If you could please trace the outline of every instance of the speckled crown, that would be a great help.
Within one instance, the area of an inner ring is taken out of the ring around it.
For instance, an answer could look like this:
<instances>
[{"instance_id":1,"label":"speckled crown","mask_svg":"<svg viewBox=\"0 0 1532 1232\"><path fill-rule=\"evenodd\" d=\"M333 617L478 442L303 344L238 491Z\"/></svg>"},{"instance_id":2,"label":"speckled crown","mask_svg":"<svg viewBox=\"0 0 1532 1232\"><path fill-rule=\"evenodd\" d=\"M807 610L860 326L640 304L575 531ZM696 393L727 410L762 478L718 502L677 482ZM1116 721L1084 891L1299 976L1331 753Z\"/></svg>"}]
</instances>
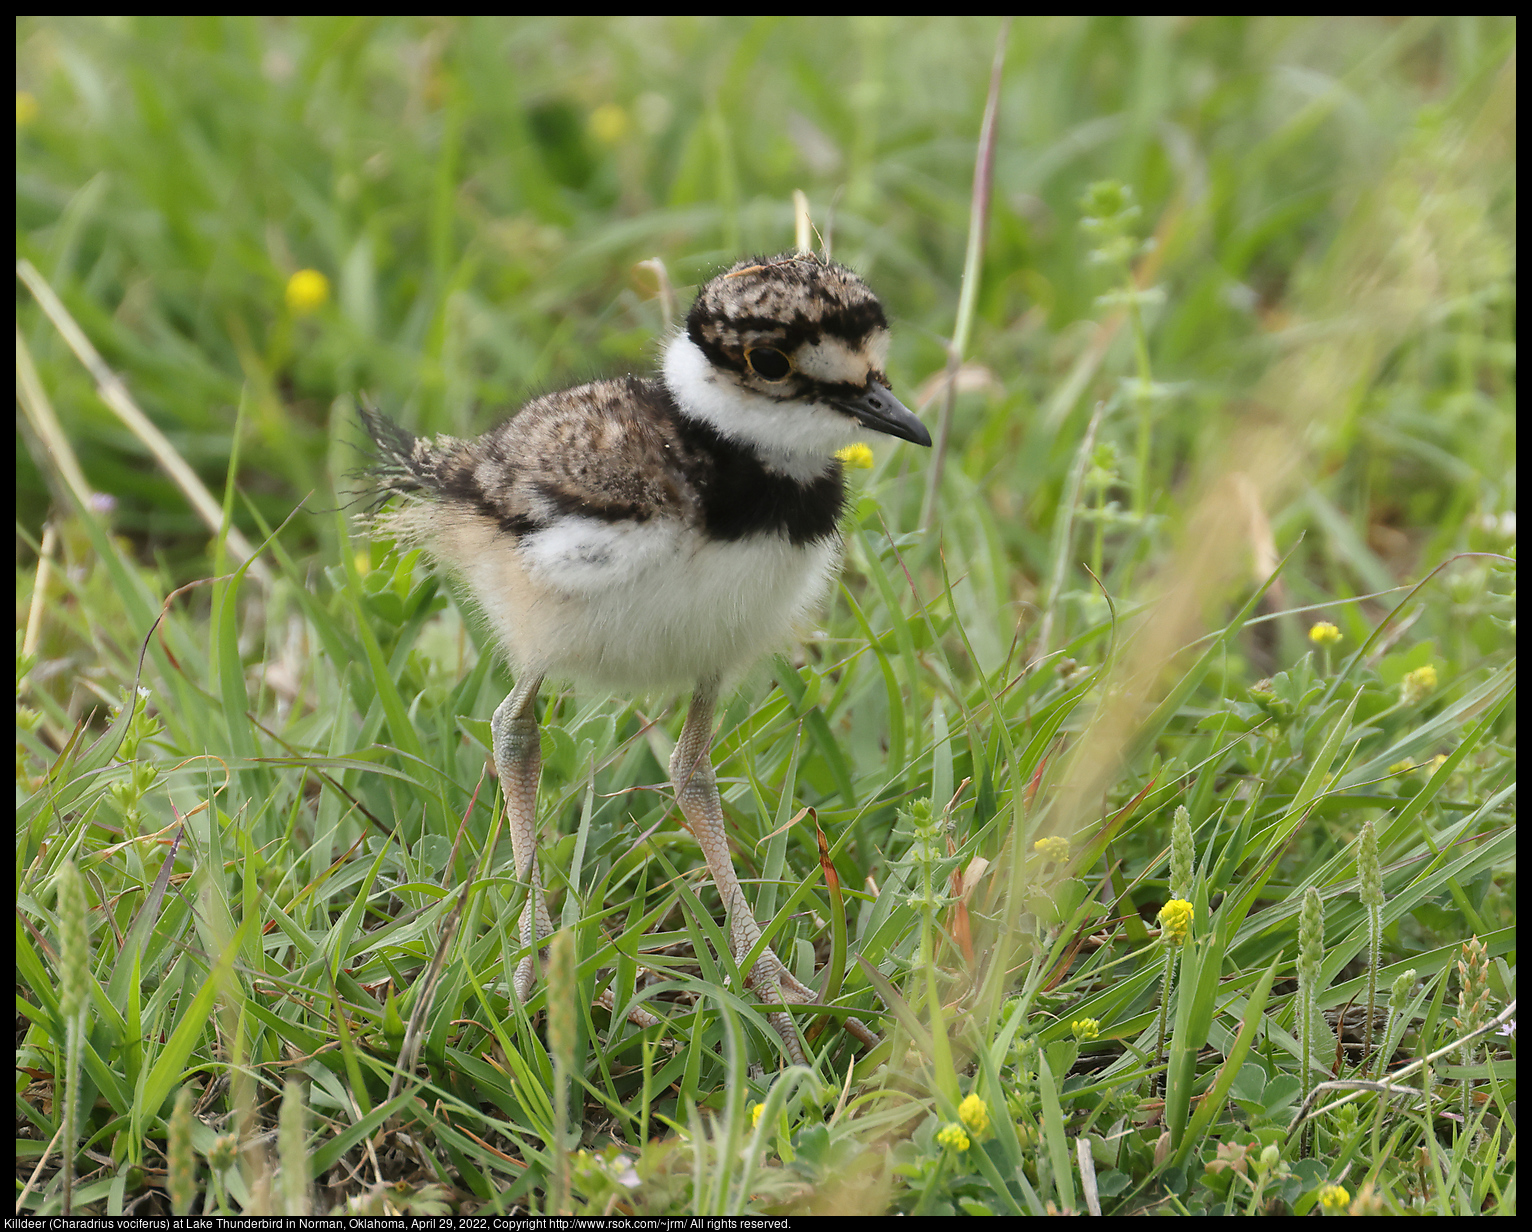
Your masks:
<instances>
[{"instance_id":1,"label":"speckled crown","mask_svg":"<svg viewBox=\"0 0 1532 1232\"><path fill-rule=\"evenodd\" d=\"M742 369L746 348L767 344L790 351L803 344L815 344L828 334L855 346L888 324L879 300L861 278L846 267L805 254L785 253L770 258L745 258L705 284L687 316L687 335L714 363Z\"/></svg>"}]
</instances>

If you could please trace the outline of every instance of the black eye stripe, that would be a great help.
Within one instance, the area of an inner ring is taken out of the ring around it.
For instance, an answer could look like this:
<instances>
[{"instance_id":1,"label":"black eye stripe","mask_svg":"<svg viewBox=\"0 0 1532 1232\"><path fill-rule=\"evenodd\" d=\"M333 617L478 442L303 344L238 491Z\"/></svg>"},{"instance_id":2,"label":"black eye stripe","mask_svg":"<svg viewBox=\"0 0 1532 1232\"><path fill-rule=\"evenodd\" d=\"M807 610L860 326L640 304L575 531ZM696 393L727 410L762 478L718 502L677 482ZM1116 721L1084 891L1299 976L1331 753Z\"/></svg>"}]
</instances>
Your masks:
<instances>
[{"instance_id":1,"label":"black eye stripe","mask_svg":"<svg viewBox=\"0 0 1532 1232\"><path fill-rule=\"evenodd\" d=\"M852 382L835 382L820 380L806 382L808 387L801 396L817 401L835 403L862 397L866 391L865 386Z\"/></svg>"}]
</instances>

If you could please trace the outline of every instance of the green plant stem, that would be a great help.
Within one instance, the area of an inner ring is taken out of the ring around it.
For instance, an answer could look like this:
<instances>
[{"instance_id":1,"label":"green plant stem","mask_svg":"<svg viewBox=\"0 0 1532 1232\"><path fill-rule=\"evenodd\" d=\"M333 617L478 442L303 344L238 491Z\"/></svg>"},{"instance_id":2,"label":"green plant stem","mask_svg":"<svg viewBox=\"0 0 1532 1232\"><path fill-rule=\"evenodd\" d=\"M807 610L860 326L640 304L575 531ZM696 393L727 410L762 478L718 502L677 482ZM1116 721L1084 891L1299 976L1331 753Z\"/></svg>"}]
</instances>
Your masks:
<instances>
[{"instance_id":1,"label":"green plant stem","mask_svg":"<svg viewBox=\"0 0 1532 1232\"><path fill-rule=\"evenodd\" d=\"M63 1084L63 1136L61 1146L62 1184L63 1193L62 1212L65 1217L72 1216L75 1152L79 1132L78 1121L78 1093L80 1064L83 1041L83 1013L71 1016L66 1026L66 1047L65 1080Z\"/></svg>"},{"instance_id":2,"label":"green plant stem","mask_svg":"<svg viewBox=\"0 0 1532 1232\"><path fill-rule=\"evenodd\" d=\"M945 459L955 401L956 385L974 319L981 276L992 186L1000 92L1011 16L1002 18L997 40L985 110L978 145L970 204L970 221L960 295L953 336L948 349L947 383L920 516L920 526L929 528L935 513L936 500Z\"/></svg>"},{"instance_id":3,"label":"green plant stem","mask_svg":"<svg viewBox=\"0 0 1532 1232\"><path fill-rule=\"evenodd\" d=\"M1154 1063L1154 1068L1158 1068L1164 1060L1164 1048L1167 1025L1168 1004L1171 995L1176 948L1166 940L1167 952L1157 1030L1157 1042ZM1158 1087L1162 1094L1168 1089L1168 1074L1162 1074L1158 1077L1151 1076L1151 1093Z\"/></svg>"},{"instance_id":4,"label":"green plant stem","mask_svg":"<svg viewBox=\"0 0 1532 1232\"><path fill-rule=\"evenodd\" d=\"M911 1215L923 1215L927 1213L927 1209L939 1184L947 1163L947 1151L943 1148L938 1148L942 1151L937 1158L936 1163L916 1205Z\"/></svg>"},{"instance_id":5,"label":"green plant stem","mask_svg":"<svg viewBox=\"0 0 1532 1232\"><path fill-rule=\"evenodd\" d=\"M949 1101L956 1105L959 1095L937 978L935 957L936 907L931 871L936 855L933 839L927 841L927 851L922 870L923 896L920 947L920 964L925 974L927 1003L931 1027L933 1058L937 1084Z\"/></svg>"},{"instance_id":6,"label":"green plant stem","mask_svg":"<svg viewBox=\"0 0 1532 1232\"><path fill-rule=\"evenodd\" d=\"M1297 998L1297 1012L1300 1016L1299 1030L1300 1048L1300 1090L1303 1103L1307 1105L1313 1085L1311 1070L1312 1052L1312 1041L1313 994L1306 982L1300 982ZM1310 1127L1306 1125L1300 1133L1298 1146L1299 1158L1305 1157L1310 1134Z\"/></svg>"},{"instance_id":7,"label":"green plant stem","mask_svg":"<svg viewBox=\"0 0 1532 1232\"><path fill-rule=\"evenodd\" d=\"M1363 1049L1362 1072L1364 1076L1372 1070L1373 1020L1375 1010L1377 987L1377 975L1381 959L1382 939L1382 911L1377 905L1369 905L1367 909L1369 932L1369 952L1367 968L1367 989L1366 1012L1363 1028ZM1381 1076L1383 1061L1380 1055L1378 1071ZM1338 1023L1338 1031L1344 1031L1344 1023Z\"/></svg>"},{"instance_id":8,"label":"green plant stem","mask_svg":"<svg viewBox=\"0 0 1532 1232\"><path fill-rule=\"evenodd\" d=\"M1138 295L1130 273L1127 284L1129 299L1129 318L1138 373L1138 383L1135 395L1138 413L1138 427L1136 451L1137 474L1134 489L1134 513L1140 519L1147 514L1149 486L1149 465L1153 406L1151 368L1147 339Z\"/></svg>"}]
</instances>

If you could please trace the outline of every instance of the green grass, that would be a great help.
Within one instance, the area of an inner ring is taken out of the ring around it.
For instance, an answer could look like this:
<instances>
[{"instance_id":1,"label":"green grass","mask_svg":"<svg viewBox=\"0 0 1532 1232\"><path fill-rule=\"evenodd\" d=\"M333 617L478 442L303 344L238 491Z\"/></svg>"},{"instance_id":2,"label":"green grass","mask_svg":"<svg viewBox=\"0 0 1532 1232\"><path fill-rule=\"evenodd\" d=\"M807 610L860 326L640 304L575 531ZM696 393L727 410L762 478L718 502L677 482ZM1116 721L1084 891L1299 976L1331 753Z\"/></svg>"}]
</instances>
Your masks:
<instances>
[{"instance_id":1,"label":"green grass","mask_svg":"<svg viewBox=\"0 0 1532 1232\"><path fill-rule=\"evenodd\" d=\"M1515 1029L1466 1038L1515 1002L1515 23L1462 19L1021 20L1008 32L984 243L969 245L974 161L998 27L994 20L23 19L18 25L18 281L17 1210L132 1213L314 1209L498 1212L1308 1213L1335 1183L1363 1213L1515 1214ZM678 699L547 693L540 807L550 910L575 943L525 1006L510 997L519 898L488 760L488 719L510 681L444 582L355 529L359 392L421 431L477 432L538 389L652 364L668 313L649 258L683 291L741 252L789 248L798 188L838 257L863 272L895 317L891 381L949 441L923 524L930 453L888 445L854 480L843 584L800 652L761 665L722 708L715 758L741 877L777 953L885 1037L872 1055L806 1014L813 1065L793 1069L738 977L703 865L663 786ZM1324 930L1302 986L1320 1010L1366 1005L1370 940L1357 853L1370 820L1382 871L1378 1058L1299 1020L1300 907L1316 890ZM1191 833L1190 936L1172 949L1155 921L1171 892L1171 819L1184 806ZM150 441L101 398L65 333L71 317L164 438ZM590 1004L607 981L666 1020L644 1032ZM299 312L283 296L300 268L326 276L326 301ZM182 458L213 496L200 514L166 465ZM966 336L956 397L942 391L953 334Z\"/></svg>"}]
</instances>

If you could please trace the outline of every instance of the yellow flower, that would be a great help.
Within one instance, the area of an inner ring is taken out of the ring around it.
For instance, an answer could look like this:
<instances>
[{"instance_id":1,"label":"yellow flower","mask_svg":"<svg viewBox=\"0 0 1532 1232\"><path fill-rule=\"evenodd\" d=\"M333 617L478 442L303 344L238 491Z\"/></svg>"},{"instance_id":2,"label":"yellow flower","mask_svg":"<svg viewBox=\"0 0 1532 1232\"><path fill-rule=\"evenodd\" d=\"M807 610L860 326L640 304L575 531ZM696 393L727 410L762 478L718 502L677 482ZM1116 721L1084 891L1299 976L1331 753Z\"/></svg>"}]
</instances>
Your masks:
<instances>
[{"instance_id":1,"label":"yellow flower","mask_svg":"<svg viewBox=\"0 0 1532 1232\"><path fill-rule=\"evenodd\" d=\"M960 1103L958 1111L962 1124L977 1137L984 1135L989 1127L989 1116L986 1102L975 1093L971 1093Z\"/></svg>"},{"instance_id":2,"label":"yellow flower","mask_svg":"<svg viewBox=\"0 0 1532 1232\"><path fill-rule=\"evenodd\" d=\"M1071 1022L1071 1030L1076 1039L1085 1040L1098 1038L1100 1031L1099 1022L1091 1017Z\"/></svg>"},{"instance_id":3,"label":"yellow flower","mask_svg":"<svg viewBox=\"0 0 1532 1232\"><path fill-rule=\"evenodd\" d=\"M592 135L599 141L607 145L616 145L626 134L630 126L628 114L622 107L612 103L608 103L595 108L589 119L589 128Z\"/></svg>"},{"instance_id":4,"label":"yellow flower","mask_svg":"<svg viewBox=\"0 0 1532 1232\"><path fill-rule=\"evenodd\" d=\"M40 110L39 105L34 95L27 91L20 90L16 91L16 124L19 129L32 123L36 118Z\"/></svg>"},{"instance_id":5,"label":"yellow flower","mask_svg":"<svg viewBox=\"0 0 1532 1232\"><path fill-rule=\"evenodd\" d=\"M301 269L292 275L288 281L285 294L287 306L294 315L306 315L315 311L327 301L329 296L329 281L323 274L314 269Z\"/></svg>"},{"instance_id":6,"label":"yellow flower","mask_svg":"<svg viewBox=\"0 0 1532 1232\"><path fill-rule=\"evenodd\" d=\"M1034 844L1034 849L1046 860L1062 863L1068 859L1070 852L1070 845L1068 839L1061 836L1056 835L1037 840Z\"/></svg>"},{"instance_id":7,"label":"yellow flower","mask_svg":"<svg viewBox=\"0 0 1532 1232\"><path fill-rule=\"evenodd\" d=\"M1311 627L1308 635L1310 640L1317 645L1328 646L1339 642L1343 636L1337 626L1328 622L1318 622Z\"/></svg>"},{"instance_id":8,"label":"yellow flower","mask_svg":"<svg viewBox=\"0 0 1532 1232\"><path fill-rule=\"evenodd\" d=\"M1431 759L1426 765L1429 773L1434 774L1448 759L1446 754L1438 754Z\"/></svg>"},{"instance_id":9,"label":"yellow flower","mask_svg":"<svg viewBox=\"0 0 1532 1232\"><path fill-rule=\"evenodd\" d=\"M1409 772L1415 768L1412 761L1407 759L1391 764L1388 769L1388 774L1401 774Z\"/></svg>"},{"instance_id":10,"label":"yellow flower","mask_svg":"<svg viewBox=\"0 0 1532 1232\"><path fill-rule=\"evenodd\" d=\"M1321 1188L1318 1195L1319 1202L1327 1212L1338 1212L1346 1209L1350 1203L1350 1195L1344 1187L1331 1184Z\"/></svg>"},{"instance_id":11,"label":"yellow flower","mask_svg":"<svg viewBox=\"0 0 1532 1232\"><path fill-rule=\"evenodd\" d=\"M763 1109L763 1105L758 1102L754 1102L748 1108L752 1129L758 1125Z\"/></svg>"},{"instance_id":12,"label":"yellow flower","mask_svg":"<svg viewBox=\"0 0 1532 1232\"><path fill-rule=\"evenodd\" d=\"M970 1139L961 1126L955 1123L950 1123L939 1131L936 1137L937 1143L943 1147L961 1152L969 1150L970 1145Z\"/></svg>"},{"instance_id":13,"label":"yellow flower","mask_svg":"<svg viewBox=\"0 0 1532 1232\"><path fill-rule=\"evenodd\" d=\"M835 455L846 467L853 469L871 469L874 465L874 457L869 447L865 444L857 443L845 447L837 451Z\"/></svg>"},{"instance_id":14,"label":"yellow flower","mask_svg":"<svg viewBox=\"0 0 1532 1232\"><path fill-rule=\"evenodd\" d=\"M1400 685L1401 699L1405 705L1413 705L1420 701L1438 685L1438 675L1434 665L1428 664L1405 675Z\"/></svg>"},{"instance_id":15,"label":"yellow flower","mask_svg":"<svg viewBox=\"0 0 1532 1232\"><path fill-rule=\"evenodd\" d=\"M1165 936L1174 944L1179 944L1185 939L1194 915L1194 909L1191 903L1182 899L1172 899L1164 904L1158 915Z\"/></svg>"}]
</instances>

